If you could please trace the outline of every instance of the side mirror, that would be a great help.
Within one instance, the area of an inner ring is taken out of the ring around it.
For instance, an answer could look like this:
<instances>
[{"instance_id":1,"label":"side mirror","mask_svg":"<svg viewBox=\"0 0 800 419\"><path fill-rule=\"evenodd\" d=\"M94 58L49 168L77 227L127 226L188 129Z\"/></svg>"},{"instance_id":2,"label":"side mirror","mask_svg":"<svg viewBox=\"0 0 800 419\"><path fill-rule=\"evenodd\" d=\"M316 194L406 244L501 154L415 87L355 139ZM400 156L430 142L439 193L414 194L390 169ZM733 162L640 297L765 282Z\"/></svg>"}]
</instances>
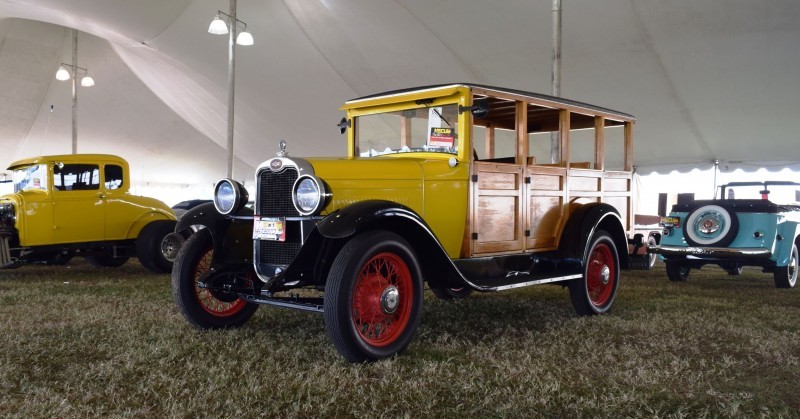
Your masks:
<instances>
[{"instance_id":1,"label":"side mirror","mask_svg":"<svg viewBox=\"0 0 800 419\"><path fill-rule=\"evenodd\" d=\"M340 134L344 134L346 131L351 125L351 121L349 120L345 117L343 117L337 125L339 128Z\"/></svg>"},{"instance_id":2,"label":"side mirror","mask_svg":"<svg viewBox=\"0 0 800 419\"><path fill-rule=\"evenodd\" d=\"M465 107L459 106L459 113L469 110L475 118L485 118L489 113L489 103L487 99L477 99L473 101L473 106Z\"/></svg>"}]
</instances>

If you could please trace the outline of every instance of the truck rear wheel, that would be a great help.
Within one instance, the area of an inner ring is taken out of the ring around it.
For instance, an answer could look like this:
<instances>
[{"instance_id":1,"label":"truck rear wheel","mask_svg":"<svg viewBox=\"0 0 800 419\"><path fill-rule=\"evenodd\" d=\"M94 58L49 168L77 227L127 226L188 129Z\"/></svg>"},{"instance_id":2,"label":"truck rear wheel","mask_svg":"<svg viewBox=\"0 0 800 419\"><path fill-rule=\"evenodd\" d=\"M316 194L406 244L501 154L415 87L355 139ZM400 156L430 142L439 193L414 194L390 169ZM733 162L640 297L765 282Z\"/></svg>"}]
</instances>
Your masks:
<instances>
[{"instance_id":1,"label":"truck rear wheel","mask_svg":"<svg viewBox=\"0 0 800 419\"><path fill-rule=\"evenodd\" d=\"M240 326L252 317L258 306L239 299L236 294L219 292L199 287L198 280L201 275L209 270L213 255L213 240L208 230L201 230L186 241L178 254L172 274L172 294L178 309L191 324L200 329L214 329Z\"/></svg>"},{"instance_id":2,"label":"truck rear wheel","mask_svg":"<svg viewBox=\"0 0 800 419\"><path fill-rule=\"evenodd\" d=\"M617 291L619 279L619 258L615 244L610 235L606 231L598 230L594 235L584 258L583 277L570 280L569 285L570 294L573 305L577 313L582 316L599 314L607 312L613 304Z\"/></svg>"},{"instance_id":3,"label":"truck rear wheel","mask_svg":"<svg viewBox=\"0 0 800 419\"><path fill-rule=\"evenodd\" d=\"M393 233L384 231L372 231L356 236L345 245L334 260L328 277L324 302L324 315L326 327L338 352L350 362L366 362L390 357L403 351L412 339L422 315L423 292L422 275L415 255L409 244L401 237Z\"/></svg>"}]
</instances>

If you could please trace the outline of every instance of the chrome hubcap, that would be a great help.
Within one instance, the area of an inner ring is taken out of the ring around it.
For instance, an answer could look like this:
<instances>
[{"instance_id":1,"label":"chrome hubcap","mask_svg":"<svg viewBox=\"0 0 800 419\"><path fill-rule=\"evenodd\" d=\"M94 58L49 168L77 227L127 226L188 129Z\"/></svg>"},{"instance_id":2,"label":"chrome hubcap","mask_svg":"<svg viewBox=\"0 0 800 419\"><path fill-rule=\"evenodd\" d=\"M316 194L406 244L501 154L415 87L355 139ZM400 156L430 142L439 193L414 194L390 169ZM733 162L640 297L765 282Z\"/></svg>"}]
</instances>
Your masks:
<instances>
[{"instance_id":1,"label":"chrome hubcap","mask_svg":"<svg viewBox=\"0 0 800 419\"><path fill-rule=\"evenodd\" d=\"M397 309L399 305L399 293L398 289L394 286L390 285L384 289L381 295L380 302L382 311L386 314L393 314Z\"/></svg>"},{"instance_id":2,"label":"chrome hubcap","mask_svg":"<svg viewBox=\"0 0 800 419\"><path fill-rule=\"evenodd\" d=\"M608 266L604 265L600 271L600 278L603 285L607 285L609 283L610 279L610 270Z\"/></svg>"}]
</instances>

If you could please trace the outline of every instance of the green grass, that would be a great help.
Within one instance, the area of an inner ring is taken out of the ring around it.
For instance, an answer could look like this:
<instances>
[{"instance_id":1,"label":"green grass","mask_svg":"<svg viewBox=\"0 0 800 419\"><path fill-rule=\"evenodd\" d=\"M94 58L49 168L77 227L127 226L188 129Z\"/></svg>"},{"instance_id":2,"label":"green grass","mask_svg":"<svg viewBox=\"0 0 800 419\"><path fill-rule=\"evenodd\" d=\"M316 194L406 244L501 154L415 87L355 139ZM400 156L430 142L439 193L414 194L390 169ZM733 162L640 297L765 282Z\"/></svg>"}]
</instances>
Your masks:
<instances>
[{"instance_id":1,"label":"green grass","mask_svg":"<svg viewBox=\"0 0 800 419\"><path fill-rule=\"evenodd\" d=\"M771 276L748 268L741 277L731 277L715 267L693 272L687 283L669 283L661 264L652 272L625 272L614 308L607 316L576 318L565 289L550 285L492 294L479 294L462 301L442 302L426 291L424 318L414 341L400 357L366 365L346 365L328 340L321 315L264 307L240 330L197 332L184 321L173 304L167 275L151 275L135 261L116 269L96 269L78 259L63 267L30 266L0 274L0 416L35 417L100 416L306 417L311 416L493 417L498 416L597 417L800 416L800 289L775 290Z\"/></svg>"}]
</instances>

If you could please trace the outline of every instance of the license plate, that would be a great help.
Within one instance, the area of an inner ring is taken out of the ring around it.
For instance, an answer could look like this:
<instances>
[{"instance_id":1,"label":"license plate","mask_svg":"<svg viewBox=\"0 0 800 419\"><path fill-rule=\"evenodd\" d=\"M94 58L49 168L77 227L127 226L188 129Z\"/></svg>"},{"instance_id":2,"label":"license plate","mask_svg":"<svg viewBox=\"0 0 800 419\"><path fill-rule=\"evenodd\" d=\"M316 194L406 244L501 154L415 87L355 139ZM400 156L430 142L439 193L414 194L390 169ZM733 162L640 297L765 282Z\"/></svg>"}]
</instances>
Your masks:
<instances>
[{"instance_id":1,"label":"license plate","mask_svg":"<svg viewBox=\"0 0 800 419\"><path fill-rule=\"evenodd\" d=\"M285 219L281 218L257 218L254 223L253 236L253 240L260 240L285 241L286 237L285 224Z\"/></svg>"},{"instance_id":2,"label":"license plate","mask_svg":"<svg viewBox=\"0 0 800 419\"><path fill-rule=\"evenodd\" d=\"M679 228L680 226L680 218L678 217L661 217L659 224L660 225L666 227L675 227Z\"/></svg>"}]
</instances>

